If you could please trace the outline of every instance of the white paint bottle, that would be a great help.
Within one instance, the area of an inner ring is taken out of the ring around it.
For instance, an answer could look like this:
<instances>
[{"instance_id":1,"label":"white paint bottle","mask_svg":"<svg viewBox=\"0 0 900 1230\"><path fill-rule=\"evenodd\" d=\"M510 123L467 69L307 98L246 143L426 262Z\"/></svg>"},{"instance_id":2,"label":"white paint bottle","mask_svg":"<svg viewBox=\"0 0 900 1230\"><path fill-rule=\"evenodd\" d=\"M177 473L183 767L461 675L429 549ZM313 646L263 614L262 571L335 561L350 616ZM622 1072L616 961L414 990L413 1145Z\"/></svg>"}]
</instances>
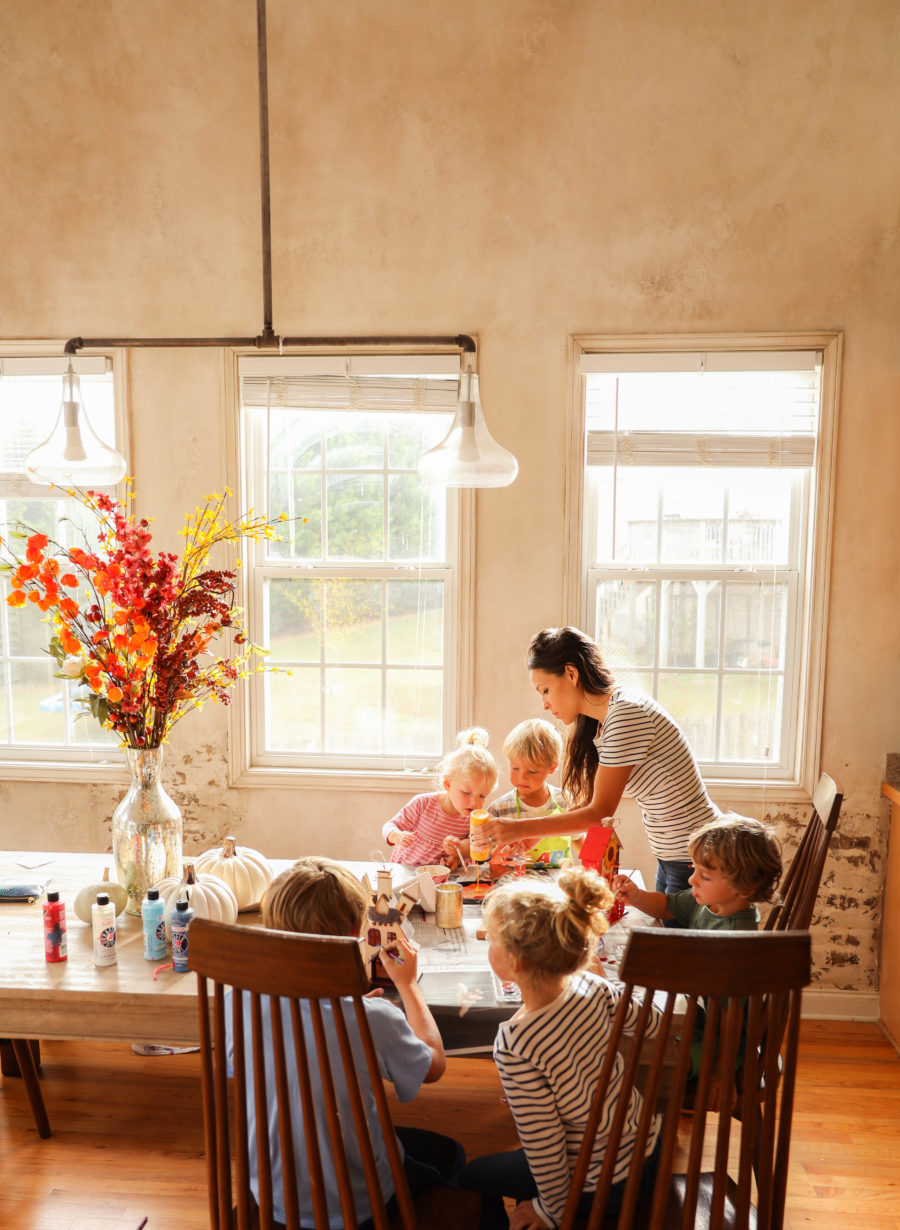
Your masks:
<instances>
[{"instance_id":1,"label":"white paint bottle","mask_svg":"<svg viewBox=\"0 0 900 1230\"><path fill-rule=\"evenodd\" d=\"M94 965L99 966L111 965L117 962L117 944L115 907L110 901L108 894L100 893L91 908L93 939Z\"/></svg>"}]
</instances>

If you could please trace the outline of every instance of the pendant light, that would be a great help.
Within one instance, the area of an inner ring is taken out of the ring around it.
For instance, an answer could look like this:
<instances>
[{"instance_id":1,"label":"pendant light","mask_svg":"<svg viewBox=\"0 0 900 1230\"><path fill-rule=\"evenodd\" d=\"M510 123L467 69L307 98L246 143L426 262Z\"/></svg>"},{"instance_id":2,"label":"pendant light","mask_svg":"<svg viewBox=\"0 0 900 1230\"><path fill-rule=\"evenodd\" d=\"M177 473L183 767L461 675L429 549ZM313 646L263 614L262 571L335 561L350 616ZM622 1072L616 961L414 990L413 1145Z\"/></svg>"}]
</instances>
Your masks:
<instances>
[{"instance_id":1,"label":"pendant light","mask_svg":"<svg viewBox=\"0 0 900 1230\"><path fill-rule=\"evenodd\" d=\"M430 482L452 488L496 488L508 486L516 479L519 465L514 455L497 443L488 431L479 396L478 376L474 369L474 354L466 352L460 378L459 400L453 423L444 439L420 458L417 468L420 476Z\"/></svg>"},{"instance_id":2,"label":"pendant light","mask_svg":"<svg viewBox=\"0 0 900 1230\"><path fill-rule=\"evenodd\" d=\"M23 465L26 476L38 485L78 486L114 486L124 477L127 465L122 455L102 442L92 428L83 403L79 378L70 359L63 380L62 399L56 423L49 437L25 456Z\"/></svg>"}]
</instances>

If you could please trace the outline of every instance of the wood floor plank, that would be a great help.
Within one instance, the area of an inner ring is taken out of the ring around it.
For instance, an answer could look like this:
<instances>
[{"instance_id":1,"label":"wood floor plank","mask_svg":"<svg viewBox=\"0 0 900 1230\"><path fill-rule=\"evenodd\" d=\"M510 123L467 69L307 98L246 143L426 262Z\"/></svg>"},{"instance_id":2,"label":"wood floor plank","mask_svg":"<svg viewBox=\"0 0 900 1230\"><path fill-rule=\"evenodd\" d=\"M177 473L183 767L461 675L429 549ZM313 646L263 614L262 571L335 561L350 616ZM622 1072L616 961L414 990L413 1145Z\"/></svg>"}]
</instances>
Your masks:
<instances>
[{"instance_id":1,"label":"wood floor plank","mask_svg":"<svg viewBox=\"0 0 900 1230\"><path fill-rule=\"evenodd\" d=\"M208 1230L198 1055L139 1057L127 1045L49 1042L42 1044L42 1086L54 1134L46 1141L38 1137L21 1081L3 1076L0 1086L0 1226L28 1230L135 1230L146 1215L148 1230ZM868 1230L900 1230L900 1191L895 1174L900 1148L900 1058L876 1025L862 1022L803 1022L787 1213L789 1227L833 1230L864 1224ZM424 1088L413 1104L390 1103L396 1122L450 1132L463 1142L469 1156L516 1147L515 1129L491 1060L452 1058L442 1081Z\"/></svg>"}]
</instances>

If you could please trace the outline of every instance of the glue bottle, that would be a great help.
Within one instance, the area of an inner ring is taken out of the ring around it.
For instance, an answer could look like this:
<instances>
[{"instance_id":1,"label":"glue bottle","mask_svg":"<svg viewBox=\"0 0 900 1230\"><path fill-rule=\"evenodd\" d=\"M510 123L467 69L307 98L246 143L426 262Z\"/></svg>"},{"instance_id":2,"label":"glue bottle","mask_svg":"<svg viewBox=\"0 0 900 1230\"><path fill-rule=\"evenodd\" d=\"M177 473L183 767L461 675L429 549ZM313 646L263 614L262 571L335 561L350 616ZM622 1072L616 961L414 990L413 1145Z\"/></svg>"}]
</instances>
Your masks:
<instances>
[{"instance_id":1,"label":"glue bottle","mask_svg":"<svg viewBox=\"0 0 900 1230\"><path fill-rule=\"evenodd\" d=\"M59 892L54 890L47 893L47 898L42 908L45 952L46 961L52 963L65 961L67 957L67 943L65 909L65 904L59 901Z\"/></svg>"},{"instance_id":2,"label":"glue bottle","mask_svg":"<svg viewBox=\"0 0 900 1230\"><path fill-rule=\"evenodd\" d=\"M477 809L470 812L470 853L473 860L476 864L484 863L489 860L493 846L492 842L481 834L483 827L491 819L490 814L485 810Z\"/></svg>"},{"instance_id":3,"label":"glue bottle","mask_svg":"<svg viewBox=\"0 0 900 1230\"><path fill-rule=\"evenodd\" d=\"M173 968L175 972L189 972L188 961L189 931L190 924L194 917L194 912L186 898L182 898L177 901L175 910L172 915L171 924Z\"/></svg>"},{"instance_id":4,"label":"glue bottle","mask_svg":"<svg viewBox=\"0 0 900 1230\"><path fill-rule=\"evenodd\" d=\"M155 961L164 959L166 952L165 903L160 898L159 889L149 888L141 908L143 934L143 955L146 960Z\"/></svg>"},{"instance_id":5,"label":"glue bottle","mask_svg":"<svg viewBox=\"0 0 900 1230\"><path fill-rule=\"evenodd\" d=\"M115 909L107 893L100 893L91 908L93 937L94 964L98 966L110 965L117 962L117 943Z\"/></svg>"}]
</instances>

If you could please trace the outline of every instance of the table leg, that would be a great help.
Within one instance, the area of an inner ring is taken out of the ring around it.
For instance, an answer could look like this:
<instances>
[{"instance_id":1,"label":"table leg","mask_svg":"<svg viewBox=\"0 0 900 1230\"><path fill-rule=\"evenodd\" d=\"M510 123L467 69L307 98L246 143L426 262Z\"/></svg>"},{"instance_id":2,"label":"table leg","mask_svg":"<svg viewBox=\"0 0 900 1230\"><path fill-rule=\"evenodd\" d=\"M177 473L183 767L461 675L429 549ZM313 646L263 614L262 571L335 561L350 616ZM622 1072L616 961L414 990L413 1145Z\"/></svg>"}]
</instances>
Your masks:
<instances>
[{"instance_id":1,"label":"table leg","mask_svg":"<svg viewBox=\"0 0 900 1230\"><path fill-rule=\"evenodd\" d=\"M11 1043L23 1080L39 1136L45 1139L52 1134L44 1102L31 1046L27 1040L12 1038Z\"/></svg>"}]
</instances>

